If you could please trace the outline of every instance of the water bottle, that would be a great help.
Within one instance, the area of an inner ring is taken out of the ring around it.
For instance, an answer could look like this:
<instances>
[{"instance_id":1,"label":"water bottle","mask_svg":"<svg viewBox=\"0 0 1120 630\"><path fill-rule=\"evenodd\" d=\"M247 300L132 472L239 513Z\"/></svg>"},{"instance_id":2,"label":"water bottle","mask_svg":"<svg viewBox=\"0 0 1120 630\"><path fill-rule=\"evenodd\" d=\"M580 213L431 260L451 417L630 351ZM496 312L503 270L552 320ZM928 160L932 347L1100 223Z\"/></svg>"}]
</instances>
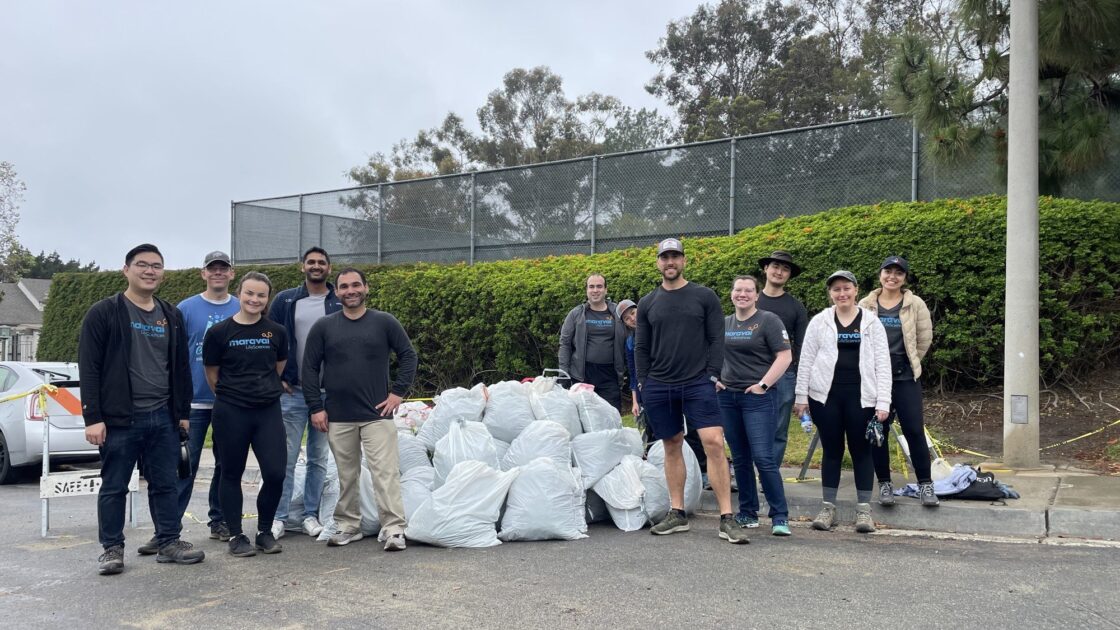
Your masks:
<instances>
[{"instance_id":1,"label":"water bottle","mask_svg":"<svg viewBox=\"0 0 1120 630\"><path fill-rule=\"evenodd\" d=\"M801 427L804 432L808 434L812 433L812 422L810 416L808 412L804 412L800 417Z\"/></svg>"}]
</instances>

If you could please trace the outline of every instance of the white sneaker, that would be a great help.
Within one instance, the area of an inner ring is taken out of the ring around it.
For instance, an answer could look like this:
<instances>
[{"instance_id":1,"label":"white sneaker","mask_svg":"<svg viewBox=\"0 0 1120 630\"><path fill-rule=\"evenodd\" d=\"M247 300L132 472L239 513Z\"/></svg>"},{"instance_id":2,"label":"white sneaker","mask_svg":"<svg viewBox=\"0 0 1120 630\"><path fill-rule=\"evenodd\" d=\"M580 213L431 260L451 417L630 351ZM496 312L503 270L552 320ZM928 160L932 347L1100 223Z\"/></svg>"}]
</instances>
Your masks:
<instances>
[{"instance_id":1,"label":"white sneaker","mask_svg":"<svg viewBox=\"0 0 1120 630\"><path fill-rule=\"evenodd\" d=\"M278 540L285 535L285 521L279 520L274 520L271 528L271 532L274 538Z\"/></svg>"},{"instance_id":2,"label":"white sneaker","mask_svg":"<svg viewBox=\"0 0 1120 630\"><path fill-rule=\"evenodd\" d=\"M406 549L405 535L401 534L395 534L388 537L385 542L384 547L384 551L401 551Z\"/></svg>"},{"instance_id":3,"label":"white sneaker","mask_svg":"<svg viewBox=\"0 0 1120 630\"><path fill-rule=\"evenodd\" d=\"M309 537L318 537L324 528L317 518L313 516L309 516L304 519L302 523L302 529Z\"/></svg>"}]
</instances>

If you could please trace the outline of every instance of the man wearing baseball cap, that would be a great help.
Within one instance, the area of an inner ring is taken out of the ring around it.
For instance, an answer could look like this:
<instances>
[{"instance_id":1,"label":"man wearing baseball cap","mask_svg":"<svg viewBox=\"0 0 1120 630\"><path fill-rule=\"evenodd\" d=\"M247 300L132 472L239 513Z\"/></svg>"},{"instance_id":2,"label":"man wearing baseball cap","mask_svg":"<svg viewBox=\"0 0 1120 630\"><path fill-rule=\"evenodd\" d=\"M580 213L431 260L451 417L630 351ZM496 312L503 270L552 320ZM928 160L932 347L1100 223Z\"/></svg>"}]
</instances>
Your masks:
<instances>
[{"instance_id":1,"label":"man wearing baseball cap","mask_svg":"<svg viewBox=\"0 0 1120 630\"><path fill-rule=\"evenodd\" d=\"M671 509L666 517L650 529L653 534L664 535L687 531L690 527L684 508L685 465L682 450L686 417L696 427L709 461L709 479L720 509L719 537L733 543L748 543L746 531L735 522L731 509L729 468L726 461L721 415L715 390L723 360L724 319L720 300L711 289L688 281L683 277L686 260L680 239L667 238L657 246L657 265L662 277L661 285L640 299L638 306L635 350L636 370L652 437L663 442L665 454L665 474L670 496Z\"/></svg>"},{"instance_id":2,"label":"man wearing baseball cap","mask_svg":"<svg viewBox=\"0 0 1120 630\"><path fill-rule=\"evenodd\" d=\"M789 336L792 348L793 360L783 375L775 384L778 396L777 420L774 444L774 458L780 468L787 445L791 411L794 401L798 359L808 323L807 311L802 302L786 291L785 287L788 281L798 276L802 271L788 251L776 250L758 261L765 277L765 284L757 299L757 308L774 313L781 319Z\"/></svg>"},{"instance_id":3,"label":"man wearing baseball cap","mask_svg":"<svg viewBox=\"0 0 1120 630\"><path fill-rule=\"evenodd\" d=\"M230 257L222 251L213 251L205 256L200 274L205 284L205 290L180 302L177 306L183 315L188 342L192 383L194 389L189 418L190 477L179 480L178 493L179 518L183 517L190 501L206 435L211 423L215 397L206 380L202 359L202 347L205 334L211 327L239 312L238 299L230 294L229 287L235 275ZM230 535L221 513L218 493L221 465L215 449L215 468L208 494L210 538L228 542Z\"/></svg>"}]
</instances>

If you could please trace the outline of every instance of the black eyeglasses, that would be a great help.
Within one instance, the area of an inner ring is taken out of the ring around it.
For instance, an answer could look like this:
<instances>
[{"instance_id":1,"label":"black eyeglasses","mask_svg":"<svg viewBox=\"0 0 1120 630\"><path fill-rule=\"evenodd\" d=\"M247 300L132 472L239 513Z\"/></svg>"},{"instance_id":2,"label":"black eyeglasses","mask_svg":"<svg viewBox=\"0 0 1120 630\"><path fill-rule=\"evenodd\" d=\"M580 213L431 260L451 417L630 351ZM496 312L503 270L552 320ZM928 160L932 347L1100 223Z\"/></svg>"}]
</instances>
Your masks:
<instances>
[{"instance_id":1,"label":"black eyeglasses","mask_svg":"<svg viewBox=\"0 0 1120 630\"><path fill-rule=\"evenodd\" d=\"M165 266L161 263L150 263L143 261L136 261L131 264L142 271L152 270L155 271L163 271Z\"/></svg>"}]
</instances>

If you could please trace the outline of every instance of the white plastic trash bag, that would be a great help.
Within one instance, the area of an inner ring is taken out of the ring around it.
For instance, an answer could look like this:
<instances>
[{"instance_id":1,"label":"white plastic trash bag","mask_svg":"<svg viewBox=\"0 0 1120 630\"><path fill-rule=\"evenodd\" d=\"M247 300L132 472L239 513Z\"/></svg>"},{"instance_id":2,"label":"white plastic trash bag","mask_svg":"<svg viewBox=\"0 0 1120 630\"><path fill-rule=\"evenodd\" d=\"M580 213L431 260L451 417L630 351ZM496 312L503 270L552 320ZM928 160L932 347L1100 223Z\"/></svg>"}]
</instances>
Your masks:
<instances>
[{"instance_id":1,"label":"white plastic trash bag","mask_svg":"<svg viewBox=\"0 0 1120 630\"><path fill-rule=\"evenodd\" d=\"M686 477L684 496L685 510L688 514L694 513L699 507L703 488L701 470L697 458L689 445L685 442L681 447L685 463ZM664 447L663 442L659 440L652 445L646 459L664 474Z\"/></svg>"},{"instance_id":2,"label":"white plastic trash bag","mask_svg":"<svg viewBox=\"0 0 1120 630\"><path fill-rule=\"evenodd\" d=\"M486 405L486 386L480 383L469 390L459 387L447 390L435 398L435 405L416 435L429 451L434 451L439 440L446 435L453 420L480 421Z\"/></svg>"},{"instance_id":3,"label":"white plastic trash bag","mask_svg":"<svg viewBox=\"0 0 1120 630\"><path fill-rule=\"evenodd\" d=\"M625 455L642 456L644 448L640 434L636 429L625 428L581 434L575 437L570 444L575 463L581 469L585 487L591 488L605 475L620 463Z\"/></svg>"},{"instance_id":4,"label":"white plastic trash bag","mask_svg":"<svg viewBox=\"0 0 1120 630\"><path fill-rule=\"evenodd\" d=\"M621 413L608 402L595 393L592 388L586 388L576 385L568 394L576 405L583 432L587 433L612 429L622 429Z\"/></svg>"},{"instance_id":5,"label":"white plastic trash bag","mask_svg":"<svg viewBox=\"0 0 1120 630\"><path fill-rule=\"evenodd\" d=\"M510 448L510 444L501 440L495 438L493 441L495 448L496 452L497 460L500 464Z\"/></svg>"},{"instance_id":6,"label":"white plastic trash bag","mask_svg":"<svg viewBox=\"0 0 1120 630\"><path fill-rule=\"evenodd\" d=\"M406 432L413 436L419 428L426 422L431 409L425 402L417 401L403 402L397 407L394 413L394 422L399 432Z\"/></svg>"},{"instance_id":7,"label":"white plastic trash bag","mask_svg":"<svg viewBox=\"0 0 1120 630\"><path fill-rule=\"evenodd\" d=\"M616 526L627 532L640 530L649 521L645 511L643 500L645 490L641 478L641 469L643 462L640 457L626 454L618 465L595 484L594 491L605 501L609 513Z\"/></svg>"},{"instance_id":8,"label":"white plastic trash bag","mask_svg":"<svg viewBox=\"0 0 1120 630\"><path fill-rule=\"evenodd\" d=\"M589 524L605 521L611 518L605 502L598 494L591 490L588 490L585 499L585 521Z\"/></svg>"},{"instance_id":9,"label":"white plastic trash bag","mask_svg":"<svg viewBox=\"0 0 1120 630\"><path fill-rule=\"evenodd\" d=\"M451 471L444 485L433 491L431 495L415 512L410 519L406 536L411 540L444 547L488 547L500 544L495 527L510 486L519 474L519 469L500 472L481 462L472 460L459 463Z\"/></svg>"},{"instance_id":10,"label":"white plastic trash bag","mask_svg":"<svg viewBox=\"0 0 1120 630\"><path fill-rule=\"evenodd\" d=\"M293 477L293 487L285 529L291 531L302 531L302 521L305 510L304 495L307 468L305 450L301 449ZM328 449L326 468L319 508L319 520L325 527L334 523L334 511L339 498L340 491L336 464L332 453Z\"/></svg>"},{"instance_id":11,"label":"white plastic trash bag","mask_svg":"<svg viewBox=\"0 0 1120 630\"><path fill-rule=\"evenodd\" d=\"M539 377L529 384L529 397L533 413L536 420L556 422L567 429L573 438L583 432L578 410L575 404L569 396L567 390L557 384L555 377Z\"/></svg>"},{"instance_id":12,"label":"white plastic trash bag","mask_svg":"<svg viewBox=\"0 0 1120 630\"><path fill-rule=\"evenodd\" d=\"M401 491L406 520L411 521L413 513L430 497L435 478L435 469L430 467L415 467L401 475Z\"/></svg>"},{"instance_id":13,"label":"white plastic trash bag","mask_svg":"<svg viewBox=\"0 0 1120 630\"><path fill-rule=\"evenodd\" d=\"M652 525L659 522L667 516L671 506L671 502L667 484L663 470L647 461L642 461L640 476L645 491L643 499L643 507Z\"/></svg>"},{"instance_id":14,"label":"white plastic trash bag","mask_svg":"<svg viewBox=\"0 0 1120 630\"><path fill-rule=\"evenodd\" d=\"M579 474L567 465L561 466L549 458L541 457L519 468L519 474L510 487L498 537L504 541L531 540L574 540L586 537L587 528L584 515L584 491Z\"/></svg>"},{"instance_id":15,"label":"white plastic trash bag","mask_svg":"<svg viewBox=\"0 0 1120 630\"><path fill-rule=\"evenodd\" d=\"M435 488L441 486L452 469L462 461L477 460L497 470L499 466L496 449L493 438L482 423L457 419L452 422L447 435L439 440L433 460L436 476Z\"/></svg>"},{"instance_id":16,"label":"white plastic trash bag","mask_svg":"<svg viewBox=\"0 0 1120 630\"><path fill-rule=\"evenodd\" d=\"M483 422L494 437L510 444L535 418L530 402L527 385L516 381L502 381L488 387L489 397L486 404Z\"/></svg>"},{"instance_id":17,"label":"white plastic trash bag","mask_svg":"<svg viewBox=\"0 0 1120 630\"><path fill-rule=\"evenodd\" d=\"M524 465L540 457L552 458L558 465L568 466L572 463L571 438L569 432L560 424L550 421L534 421L513 442L504 456L500 461L502 470L507 470Z\"/></svg>"},{"instance_id":18,"label":"white plastic trash bag","mask_svg":"<svg viewBox=\"0 0 1120 630\"><path fill-rule=\"evenodd\" d=\"M366 465L364 457L361 463L362 467L359 482L359 499L361 516L360 525L360 531L365 536L377 536L381 528L379 517L379 510L373 487L372 475Z\"/></svg>"},{"instance_id":19,"label":"white plastic trash bag","mask_svg":"<svg viewBox=\"0 0 1120 630\"><path fill-rule=\"evenodd\" d=\"M398 432L397 438L398 444L399 469L402 474L416 467L431 467L432 464L428 456L427 450L423 443L414 435L402 432Z\"/></svg>"}]
</instances>

